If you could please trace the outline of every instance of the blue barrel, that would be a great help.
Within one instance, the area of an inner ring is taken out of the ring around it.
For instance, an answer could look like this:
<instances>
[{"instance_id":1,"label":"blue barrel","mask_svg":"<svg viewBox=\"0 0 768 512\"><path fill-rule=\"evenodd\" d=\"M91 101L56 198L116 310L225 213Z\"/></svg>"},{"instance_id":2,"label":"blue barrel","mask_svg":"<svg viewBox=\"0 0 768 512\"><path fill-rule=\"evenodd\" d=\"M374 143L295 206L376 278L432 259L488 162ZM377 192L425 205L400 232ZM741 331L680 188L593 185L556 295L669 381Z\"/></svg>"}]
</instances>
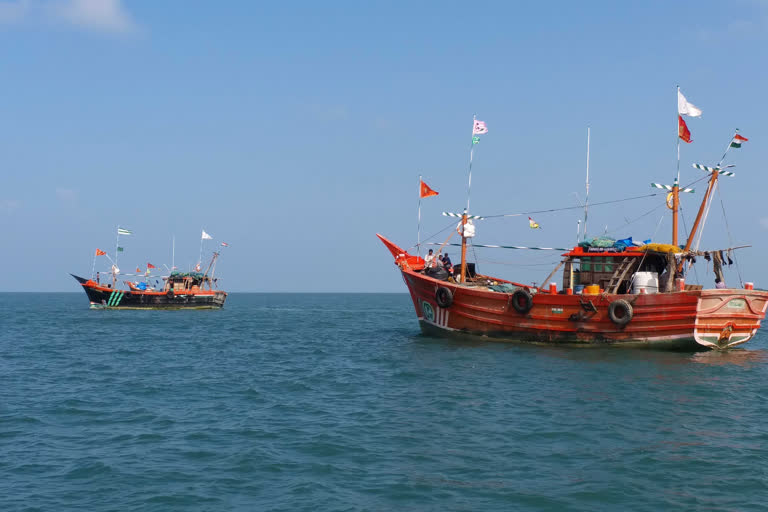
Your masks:
<instances>
[{"instance_id":1,"label":"blue barrel","mask_svg":"<svg viewBox=\"0 0 768 512\"><path fill-rule=\"evenodd\" d=\"M575 286L574 291L575 294L582 294L584 287L585 286L580 284Z\"/></svg>"}]
</instances>

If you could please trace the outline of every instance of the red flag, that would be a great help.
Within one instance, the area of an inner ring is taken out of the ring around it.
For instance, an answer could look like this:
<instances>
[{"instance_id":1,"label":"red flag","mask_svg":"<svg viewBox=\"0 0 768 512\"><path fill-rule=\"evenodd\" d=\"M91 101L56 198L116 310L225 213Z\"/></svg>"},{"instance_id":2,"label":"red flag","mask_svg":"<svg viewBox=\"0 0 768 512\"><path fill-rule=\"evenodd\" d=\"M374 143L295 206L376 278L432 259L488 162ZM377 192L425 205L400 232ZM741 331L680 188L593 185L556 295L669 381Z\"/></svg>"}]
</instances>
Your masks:
<instances>
[{"instance_id":1,"label":"red flag","mask_svg":"<svg viewBox=\"0 0 768 512\"><path fill-rule=\"evenodd\" d=\"M679 121L678 126L679 138L683 140L684 142L688 143L692 143L690 132L686 124L681 116L678 116Z\"/></svg>"},{"instance_id":2,"label":"red flag","mask_svg":"<svg viewBox=\"0 0 768 512\"><path fill-rule=\"evenodd\" d=\"M426 183L421 180L420 181L420 197L423 198L431 196L435 196L439 194L439 193L430 188Z\"/></svg>"},{"instance_id":3,"label":"red flag","mask_svg":"<svg viewBox=\"0 0 768 512\"><path fill-rule=\"evenodd\" d=\"M139 267L137 267L136 271L137 273L141 273L141 271Z\"/></svg>"},{"instance_id":4,"label":"red flag","mask_svg":"<svg viewBox=\"0 0 768 512\"><path fill-rule=\"evenodd\" d=\"M106 255L106 252L101 250L97 248L95 254L95 256L99 256Z\"/></svg>"},{"instance_id":5,"label":"red flag","mask_svg":"<svg viewBox=\"0 0 768 512\"><path fill-rule=\"evenodd\" d=\"M157 267L151 264L152 263L147 263L147 268L150 269L157 268Z\"/></svg>"}]
</instances>

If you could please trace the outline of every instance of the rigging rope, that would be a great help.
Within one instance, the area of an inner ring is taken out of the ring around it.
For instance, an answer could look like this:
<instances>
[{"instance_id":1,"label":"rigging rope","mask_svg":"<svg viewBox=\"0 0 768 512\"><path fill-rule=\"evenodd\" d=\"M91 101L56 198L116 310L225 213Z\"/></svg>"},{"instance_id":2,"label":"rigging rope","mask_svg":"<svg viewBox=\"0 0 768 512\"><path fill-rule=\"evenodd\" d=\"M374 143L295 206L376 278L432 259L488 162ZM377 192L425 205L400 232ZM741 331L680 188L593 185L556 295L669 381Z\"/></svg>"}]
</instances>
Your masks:
<instances>
[{"instance_id":1,"label":"rigging rope","mask_svg":"<svg viewBox=\"0 0 768 512\"><path fill-rule=\"evenodd\" d=\"M724 204L721 193L718 187L718 196L720 200L724 218L729 239L729 245L733 248L733 241L731 233L727 219L725 211ZM742 289L744 285L742 278L735 251L730 251L733 256L734 262L736 265L737 272Z\"/></svg>"},{"instance_id":2,"label":"rigging rope","mask_svg":"<svg viewBox=\"0 0 768 512\"><path fill-rule=\"evenodd\" d=\"M512 217L542 213L546 213L571 210L576 209L583 209L583 206L572 206L570 207L556 208L540 210L533 210L510 214L486 215L483 217L487 219L491 218ZM597 206L622 202L645 198L651 197L659 195L659 193L653 193L616 200L607 201L590 204L592 207Z\"/></svg>"}]
</instances>

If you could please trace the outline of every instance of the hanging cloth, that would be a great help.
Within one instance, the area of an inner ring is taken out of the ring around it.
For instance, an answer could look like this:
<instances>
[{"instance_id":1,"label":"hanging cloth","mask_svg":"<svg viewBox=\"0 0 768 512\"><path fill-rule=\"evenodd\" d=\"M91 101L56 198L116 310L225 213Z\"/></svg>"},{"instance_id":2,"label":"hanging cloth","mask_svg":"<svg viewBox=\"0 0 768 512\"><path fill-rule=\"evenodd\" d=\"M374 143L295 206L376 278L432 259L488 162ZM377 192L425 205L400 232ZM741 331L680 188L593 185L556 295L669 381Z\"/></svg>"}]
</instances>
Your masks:
<instances>
[{"instance_id":1,"label":"hanging cloth","mask_svg":"<svg viewBox=\"0 0 768 512\"><path fill-rule=\"evenodd\" d=\"M724 276L722 268L722 264L723 260L722 251L716 251L712 253L713 259L713 268L715 275L716 281L725 282Z\"/></svg>"}]
</instances>

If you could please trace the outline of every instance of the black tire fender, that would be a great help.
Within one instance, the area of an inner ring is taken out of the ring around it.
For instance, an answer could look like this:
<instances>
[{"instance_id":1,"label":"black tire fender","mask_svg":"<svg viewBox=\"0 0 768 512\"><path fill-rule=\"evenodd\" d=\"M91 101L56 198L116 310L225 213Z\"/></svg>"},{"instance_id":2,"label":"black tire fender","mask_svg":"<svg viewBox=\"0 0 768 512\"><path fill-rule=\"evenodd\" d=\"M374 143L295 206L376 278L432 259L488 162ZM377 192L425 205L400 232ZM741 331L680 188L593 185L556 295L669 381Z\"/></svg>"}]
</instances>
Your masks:
<instances>
[{"instance_id":1,"label":"black tire fender","mask_svg":"<svg viewBox=\"0 0 768 512\"><path fill-rule=\"evenodd\" d=\"M619 299L611 303L608 308L608 315L611 321L617 325L623 326L629 323L633 317L633 309L631 304L625 300Z\"/></svg>"},{"instance_id":2,"label":"black tire fender","mask_svg":"<svg viewBox=\"0 0 768 512\"><path fill-rule=\"evenodd\" d=\"M529 312L532 307L533 298L530 292L524 289L518 289L513 292L510 298L512 306L517 312L521 314L525 314Z\"/></svg>"},{"instance_id":3,"label":"black tire fender","mask_svg":"<svg viewBox=\"0 0 768 512\"><path fill-rule=\"evenodd\" d=\"M447 308L451 306L453 302L453 294L451 290L446 287L441 286L436 289L435 295L435 299L438 306L443 308Z\"/></svg>"}]
</instances>

